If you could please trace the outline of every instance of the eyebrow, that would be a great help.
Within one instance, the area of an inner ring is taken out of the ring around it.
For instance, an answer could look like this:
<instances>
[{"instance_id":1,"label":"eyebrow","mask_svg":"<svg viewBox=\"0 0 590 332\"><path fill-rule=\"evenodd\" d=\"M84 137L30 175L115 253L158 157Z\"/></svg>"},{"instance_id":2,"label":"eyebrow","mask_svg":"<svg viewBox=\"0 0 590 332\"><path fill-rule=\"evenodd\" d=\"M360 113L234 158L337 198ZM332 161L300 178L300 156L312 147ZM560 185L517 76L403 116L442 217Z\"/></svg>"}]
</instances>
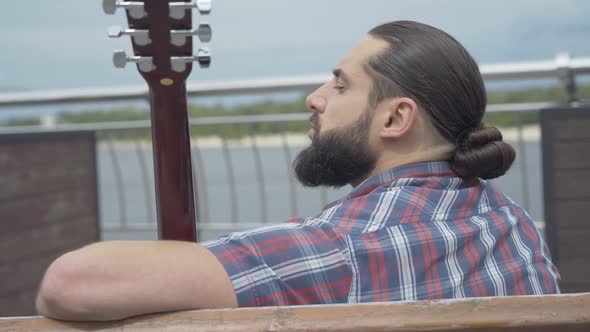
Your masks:
<instances>
[{"instance_id":1,"label":"eyebrow","mask_svg":"<svg viewBox=\"0 0 590 332\"><path fill-rule=\"evenodd\" d=\"M341 79L346 83L350 83L351 80L350 80L348 75L341 69L339 68L337 68L332 71L332 72L336 79Z\"/></svg>"}]
</instances>

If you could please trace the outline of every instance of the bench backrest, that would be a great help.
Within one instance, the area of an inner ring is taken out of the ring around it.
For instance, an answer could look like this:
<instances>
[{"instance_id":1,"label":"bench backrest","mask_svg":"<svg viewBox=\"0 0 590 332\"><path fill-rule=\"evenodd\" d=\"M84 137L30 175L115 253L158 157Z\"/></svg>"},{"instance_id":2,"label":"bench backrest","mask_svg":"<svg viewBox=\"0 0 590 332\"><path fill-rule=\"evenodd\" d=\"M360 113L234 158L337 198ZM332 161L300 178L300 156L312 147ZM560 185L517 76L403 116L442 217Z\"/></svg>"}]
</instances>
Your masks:
<instances>
[{"instance_id":1,"label":"bench backrest","mask_svg":"<svg viewBox=\"0 0 590 332\"><path fill-rule=\"evenodd\" d=\"M255 308L249 309L189 311L139 317L117 322L99 323L77 323L61 322L37 317L0 319L0 332L15 331L39 332L58 331L124 331L128 332L143 331L320 331L499 331L544 331L575 332L590 331L590 293L546 296L479 298L433 301L381 303L353 305L333 305Z\"/></svg>"},{"instance_id":2,"label":"bench backrest","mask_svg":"<svg viewBox=\"0 0 590 332\"><path fill-rule=\"evenodd\" d=\"M568 109L550 109L541 111L543 169L546 229L546 238L551 250L552 258L559 270L562 278L560 284L562 292L590 292L590 108L570 108Z\"/></svg>"},{"instance_id":3,"label":"bench backrest","mask_svg":"<svg viewBox=\"0 0 590 332\"><path fill-rule=\"evenodd\" d=\"M44 272L53 260L63 253L99 240L95 138L93 133L48 133L46 134L20 134L0 135L0 216L1 220L0 241L0 316L31 315L35 314L34 299Z\"/></svg>"}]
</instances>

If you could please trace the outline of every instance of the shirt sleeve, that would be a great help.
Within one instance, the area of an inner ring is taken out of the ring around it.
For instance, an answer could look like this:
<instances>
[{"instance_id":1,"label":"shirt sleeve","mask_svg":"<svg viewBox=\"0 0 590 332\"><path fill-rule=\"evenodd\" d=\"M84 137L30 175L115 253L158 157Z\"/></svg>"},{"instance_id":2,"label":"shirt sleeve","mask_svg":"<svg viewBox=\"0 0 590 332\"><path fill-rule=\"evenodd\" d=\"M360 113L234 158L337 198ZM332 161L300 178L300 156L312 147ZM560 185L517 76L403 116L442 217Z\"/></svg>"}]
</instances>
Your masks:
<instances>
[{"instance_id":1,"label":"shirt sleeve","mask_svg":"<svg viewBox=\"0 0 590 332\"><path fill-rule=\"evenodd\" d=\"M250 231L232 233L217 240L201 243L216 256L225 268L232 282L240 307L313 304L347 303L352 275L346 243L340 233L328 223L289 223L259 228Z\"/></svg>"}]
</instances>

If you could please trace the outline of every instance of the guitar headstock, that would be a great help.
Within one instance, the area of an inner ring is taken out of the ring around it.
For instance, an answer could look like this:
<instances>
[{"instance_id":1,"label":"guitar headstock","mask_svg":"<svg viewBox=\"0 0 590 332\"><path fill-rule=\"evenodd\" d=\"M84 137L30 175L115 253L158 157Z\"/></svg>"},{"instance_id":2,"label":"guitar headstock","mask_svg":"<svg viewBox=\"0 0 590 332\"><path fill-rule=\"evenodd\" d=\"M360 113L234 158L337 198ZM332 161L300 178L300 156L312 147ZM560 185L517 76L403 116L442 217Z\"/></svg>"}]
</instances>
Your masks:
<instances>
[{"instance_id":1,"label":"guitar headstock","mask_svg":"<svg viewBox=\"0 0 590 332\"><path fill-rule=\"evenodd\" d=\"M127 63L136 63L139 71L150 86L159 85L169 86L179 82L185 82L192 69L192 63L196 60L201 68L208 68L211 62L210 50L206 47L200 47L195 55L193 51L193 37L196 36L201 43L207 43L211 40L212 32L210 25L206 23L199 24L198 28L194 29L192 22L192 9L196 8L201 15L208 15L211 11L211 0L195 0L191 1L171 0L147 0L139 1L103 0L103 8L105 13L114 14L118 8L125 9L129 28L111 27L108 32L109 37L116 38L123 36L131 36L134 55L129 56L123 51L114 51L113 64L119 68L125 67Z\"/></svg>"}]
</instances>

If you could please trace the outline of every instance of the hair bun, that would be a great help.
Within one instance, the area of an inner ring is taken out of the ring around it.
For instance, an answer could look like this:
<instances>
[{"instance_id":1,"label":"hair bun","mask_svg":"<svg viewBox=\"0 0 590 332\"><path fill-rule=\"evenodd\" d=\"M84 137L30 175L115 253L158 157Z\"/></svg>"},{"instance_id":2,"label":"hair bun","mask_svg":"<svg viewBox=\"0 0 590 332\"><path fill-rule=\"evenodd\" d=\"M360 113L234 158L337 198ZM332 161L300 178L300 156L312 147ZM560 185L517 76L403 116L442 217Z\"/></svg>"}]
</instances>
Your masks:
<instances>
[{"instance_id":1,"label":"hair bun","mask_svg":"<svg viewBox=\"0 0 590 332\"><path fill-rule=\"evenodd\" d=\"M454 156L451 161L451 167L458 175L464 178L474 178L491 179L496 178L505 174L511 166L514 161L516 154L512 146L505 142L500 131L495 127L480 127L464 132L457 137L457 148Z\"/></svg>"}]
</instances>

